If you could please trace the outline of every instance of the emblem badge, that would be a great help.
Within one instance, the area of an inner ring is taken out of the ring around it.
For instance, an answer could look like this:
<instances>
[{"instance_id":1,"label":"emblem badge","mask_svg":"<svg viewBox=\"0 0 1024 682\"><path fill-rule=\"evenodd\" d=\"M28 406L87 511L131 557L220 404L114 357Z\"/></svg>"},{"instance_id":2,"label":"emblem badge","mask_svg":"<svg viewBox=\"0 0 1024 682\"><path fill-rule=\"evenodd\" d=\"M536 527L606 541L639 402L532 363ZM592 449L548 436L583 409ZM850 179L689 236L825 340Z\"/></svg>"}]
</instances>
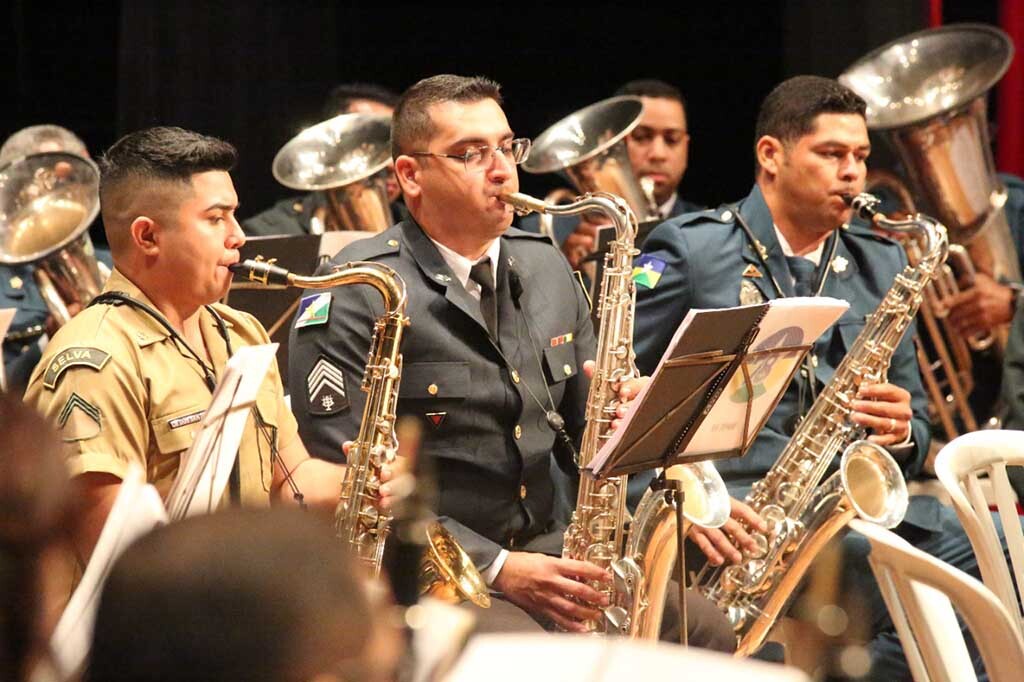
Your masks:
<instances>
[{"instance_id":1,"label":"emblem badge","mask_svg":"<svg viewBox=\"0 0 1024 682\"><path fill-rule=\"evenodd\" d=\"M300 329L306 327L325 324L328 322L332 295L328 292L306 296L301 299L295 321L295 328Z\"/></svg>"},{"instance_id":2,"label":"emblem badge","mask_svg":"<svg viewBox=\"0 0 1024 682\"><path fill-rule=\"evenodd\" d=\"M741 305L753 305L762 303L766 300L761 292L753 282L748 279L742 279L740 286L739 301Z\"/></svg>"},{"instance_id":3,"label":"emblem badge","mask_svg":"<svg viewBox=\"0 0 1024 682\"><path fill-rule=\"evenodd\" d=\"M831 263L833 271L838 274L840 274L846 271L848 266L849 262L845 257L841 256L836 256Z\"/></svg>"},{"instance_id":4,"label":"emblem badge","mask_svg":"<svg viewBox=\"0 0 1024 682\"><path fill-rule=\"evenodd\" d=\"M307 376L307 395L310 414L320 416L337 414L349 407L349 403L342 370L321 355Z\"/></svg>"},{"instance_id":5,"label":"emblem badge","mask_svg":"<svg viewBox=\"0 0 1024 682\"><path fill-rule=\"evenodd\" d=\"M43 378L43 383L46 388L52 390L56 387L57 381L64 371L75 366L87 366L97 371L101 371L109 360L110 354L97 348L87 347L71 347L62 351L51 359Z\"/></svg>"},{"instance_id":6,"label":"emblem badge","mask_svg":"<svg viewBox=\"0 0 1024 682\"><path fill-rule=\"evenodd\" d=\"M634 261L632 273L632 278L636 285L651 289L655 288L661 278L666 266L665 261L643 254Z\"/></svg>"},{"instance_id":7,"label":"emblem badge","mask_svg":"<svg viewBox=\"0 0 1024 682\"><path fill-rule=\"evenodd\" d=\"M742 275L745 278L763 278L762 274L758 268L752 264L748 264Z\"/></svg>"},{"instance_id":8,"label":"emblem badge","mask_svg":"<svg viewBox=\"0 0 1024 682\"><path fill-rule=\"evenodd\" d=\"M439 428L446 418L448 412L432 412L424 414L435 429Z\"/></svg>"}]
</instances>

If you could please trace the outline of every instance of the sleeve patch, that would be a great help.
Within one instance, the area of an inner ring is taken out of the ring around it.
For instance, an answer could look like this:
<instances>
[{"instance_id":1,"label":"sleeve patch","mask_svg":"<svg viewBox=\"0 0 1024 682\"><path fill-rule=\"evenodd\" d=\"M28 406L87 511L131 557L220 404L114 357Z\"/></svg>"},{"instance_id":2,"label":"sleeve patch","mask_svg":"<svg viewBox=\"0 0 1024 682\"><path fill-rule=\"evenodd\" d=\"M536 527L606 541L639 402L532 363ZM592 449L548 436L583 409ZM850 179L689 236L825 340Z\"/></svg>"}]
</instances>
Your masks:
<instances>
[{"instance_id":1,"label":"sleeve patch","mask_svg":"<svg viewBox=\"0 0 1024 682\"><path fill-rule=\"evenodd\" d=\"M56 387L57 381L64 371L74 366L86 366L98 371L102 370L105 365L109 360L110 354L101 350L90 347L69 347L51 359L43 378L43 383L46 388L52 390Z\"/></svg>"},{"instance_id":2,"label":"sleeve patch","mask_svg":"<svg viewBox=\"0 0 1024 682\"><path fill-rule=\"evenodd\" d=\"M323 416L337 414L348 408L350 403L347 394L343 372L339 368L321 355L307 376L307 392L309 411L311 415Z\"/></svg>"},{"instance_id":3,"label":"sleeve patch","mask_svg":"<svg viewBox=\"0 0 1024 682\"><path fill-rule=\"evenodd\" d=\"M329 316L332 297L330 291L303 297L300 302L294 327L298 329L306 327L326 324L329 320Z\"/></svg>"},{"instance_id":4,"label":"sleeve patch","mask_svg":"<svg viewBox=\"0 0 1024 682\"><path fill-rule=\"evenodd\" d=\"M632 278L637 285L650 289L654 289L661 277L666 265L664 261L645 254L642 254L634 261L632 273Z\"/></svg>"}]
</instances>

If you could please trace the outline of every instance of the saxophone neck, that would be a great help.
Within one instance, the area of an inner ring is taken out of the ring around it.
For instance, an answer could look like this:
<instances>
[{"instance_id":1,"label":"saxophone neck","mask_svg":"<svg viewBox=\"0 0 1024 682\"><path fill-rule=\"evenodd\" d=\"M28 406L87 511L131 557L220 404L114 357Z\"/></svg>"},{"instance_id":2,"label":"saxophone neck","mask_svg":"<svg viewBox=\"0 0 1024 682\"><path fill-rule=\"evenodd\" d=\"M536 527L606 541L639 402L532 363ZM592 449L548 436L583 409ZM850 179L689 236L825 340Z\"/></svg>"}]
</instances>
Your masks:
<instances>
[{"instance_id":1,"label":"saxophone neck","mask_svg":"<svg viewBox=\"0 0 1024 682\"><path fill-rule=\"evenodd\" d=\"M622 198L607 192L586 193L569 204L558 204L548 203L523 193L510 193L501 195L500 199L513 207L518 215L526 215L533 212L550 215L573 215L591 211L596 211L608 217L616 228L617 241L626 241L631 247L635 239L638 223L634 212Z\"/></svg>"},{"instance_id":2,"label":"saxophone neck","mask_svg":"<svg viewBox=\"0 0 1024 682\"><path fill-rule=\"evenodd\" d=\"M916 233L923 234L925 238L924 256L922 262L929 261L928 265L933 268L944 262L948 256L949 242L946 227L935 219L925 214L917 213L904 219L898 220L889 219L880 209L881 199L865 191L855 196L845 196L844 198L858 216L884 231L896 233Z\"/></svg>"}]
</instances>

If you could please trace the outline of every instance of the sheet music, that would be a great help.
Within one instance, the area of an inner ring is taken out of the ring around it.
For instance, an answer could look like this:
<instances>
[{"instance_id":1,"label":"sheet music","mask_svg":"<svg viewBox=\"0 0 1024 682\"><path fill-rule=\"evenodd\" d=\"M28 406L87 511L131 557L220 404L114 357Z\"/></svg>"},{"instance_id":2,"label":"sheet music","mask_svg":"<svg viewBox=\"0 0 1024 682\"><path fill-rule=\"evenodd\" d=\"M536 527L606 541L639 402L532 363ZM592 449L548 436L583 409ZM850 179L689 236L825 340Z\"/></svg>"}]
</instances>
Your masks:
<instances>
[{"instance_id":1,"label":"sheet music","mask_svg":"<svg viewBox=\"0 0 1024 682\"><path fill-rule=\"evenodd\" d=\"M100 595L114 563L131 543L157 526L166 524L168 519L164 506L155 487L145 482L145 471L137 464L132 464L121 483L119 491L82 578L58 622L50 642L54 660L63 680L78 672L88 656Z\"/></svg>"},{"instance_id":2,"label":"sheet music","mask_svg":"<svg viewBox=\"0 0 1024 682\"><path fill-rule=\"evenodd\" d=\"M811 344L849 308L849 302L827 297L800 297L774 300L759 325L760 331L747 352ZM748 395L742 368L735 373L699 429L684 450L684 454L700 454L734 448L747 449L757 433L744 433L743 428ZM803 353L799 351L789 351L745 358L745 362L753 390L750 420L750 426L753 430L767 417L766 413L774 407L775 399L785 388L796 364L801 360Z\"/></svg>"},{"instance_id":3,"label":"sheet music","mask_svg":"<svg viewBox=\"0 0 1024 682\"><path fill-rule=\"evenodd\" d=\"M170 519L176 520L203 513L208 513L218 506L229 479L246 422L266 374L274 359L278 343L239 348L226 364L225 369L191 446L182 456L178 474L167 497L166 505Z\"/></svg>"},{"instance_id":4,"label":"sheet music","mask_svg":"<svg viewBox=\"0 0 1024 682\"><path fill-rule=\"evenodd\" d=\"M759 331L748 351L762 350L779 347L811 344L850 307L848 302L828 297L793 297L769 301L768 311L758 324ZM695 455L746 447L756 434L743 432L746 398L742 369L736 372L682 453ZM783 390L795 363L800 361L801 352L788 352L748 358L746 362L754 390L754 397L750 421L751 429L755 428L772 408L779 393ZM591 471L599 471L620 445L634 416L644 409L651 382L647 383L634 400L632 409L606 441L599 452L585 468ZM725 311L730 309L690 310L678 327L664 352L654 375L658 374L663 364L670 359L689 328L702 316Z\"/></svg>"}]
</instances>

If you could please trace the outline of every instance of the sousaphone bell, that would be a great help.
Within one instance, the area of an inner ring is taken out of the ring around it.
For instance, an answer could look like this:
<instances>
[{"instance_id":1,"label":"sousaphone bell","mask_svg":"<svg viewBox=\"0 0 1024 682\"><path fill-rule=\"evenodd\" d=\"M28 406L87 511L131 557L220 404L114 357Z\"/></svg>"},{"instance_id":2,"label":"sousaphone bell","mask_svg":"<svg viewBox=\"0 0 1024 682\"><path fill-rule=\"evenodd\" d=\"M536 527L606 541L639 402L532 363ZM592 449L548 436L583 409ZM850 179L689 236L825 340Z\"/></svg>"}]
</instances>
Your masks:
<instances>
[{"instance_id":1,"label":"sousaphone bell","mask_svg":"<svg viewBox=\"0 0 1024 682\"><path fill-rule=\"evenodd\" d=\"M99 293L109 273L108 269L97 261L87 229L99 213L99 171L95 163L85 157L63 152L46 152L15 158L0 168L0 263L7 265L34 264L34 277L48 309L58 324L65 324L72 316L69 307L73 304L84 307Z\"/></svg>"},{"instance_id":2,"label":"sousaphone bell","mask_svg":"<svg viewBox=\"0 0 1024 682\"><path fill-rule=\"evenodd\" d=\"M393 221L387 191L387 175L391 157L390 146L391 117L387 116L360 114L344 114L310 127L288 142L276 155L272 168L275 179L286 187L303 191L322 191L327 203L315 211L311 221L311 233L316 234L336 230L379 232L389 228Z\"/></svg>"}]
</instances>

